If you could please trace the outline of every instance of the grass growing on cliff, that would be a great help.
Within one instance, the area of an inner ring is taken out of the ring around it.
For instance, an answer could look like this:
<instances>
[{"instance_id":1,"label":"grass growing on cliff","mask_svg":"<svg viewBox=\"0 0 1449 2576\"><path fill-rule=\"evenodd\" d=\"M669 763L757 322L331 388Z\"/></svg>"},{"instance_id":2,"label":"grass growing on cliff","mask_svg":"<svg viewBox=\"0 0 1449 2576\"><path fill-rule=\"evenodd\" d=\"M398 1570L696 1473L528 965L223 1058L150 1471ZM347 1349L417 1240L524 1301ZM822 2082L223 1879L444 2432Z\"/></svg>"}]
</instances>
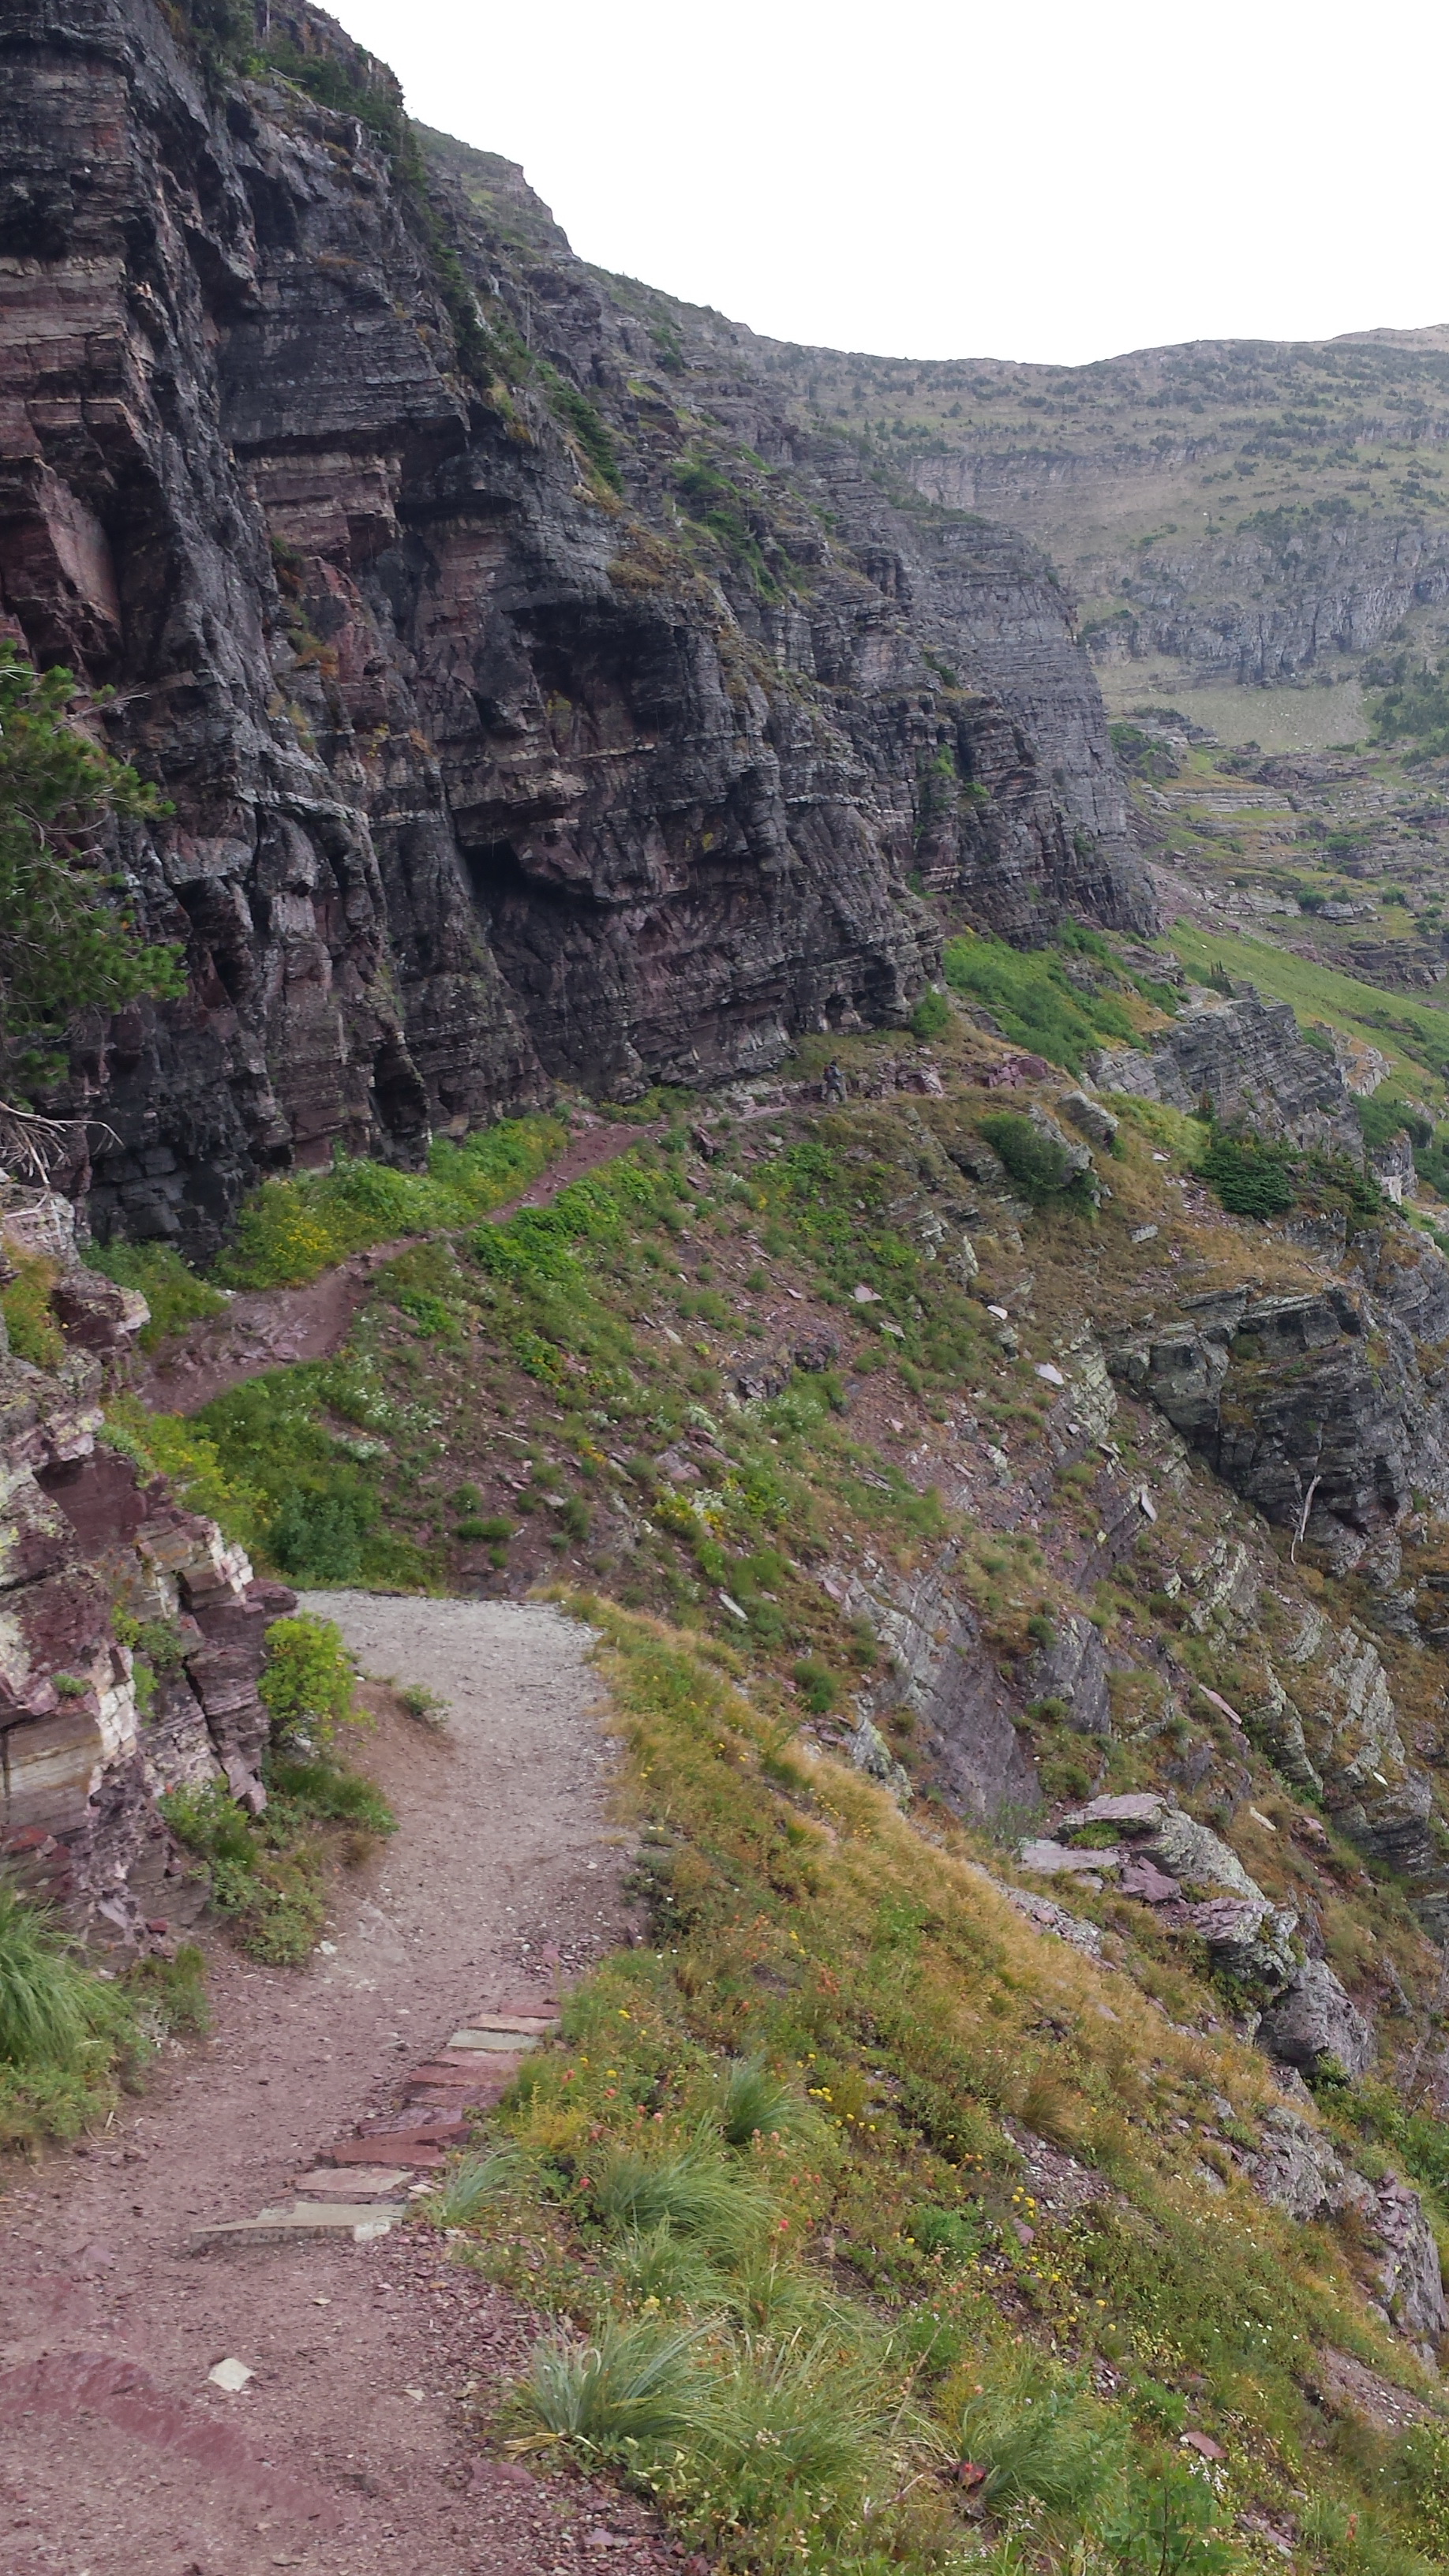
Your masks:
<instances>
[{"instance_id":1,"label":"grass growing on cliff","mask_svg":"<svg viewBox=\"0 0 1449 2576\"><path fill-rule=\"evenodd\" d=\"M216 1288L196 1274L171 1245L118 1242L87 1250L87 1265L119 1286L138 1291L146 1300L151 1316L138 1337L141 1350L149 1351L193 1322L221 1311L226 1301Z\"/></svg>"},{"instance_id":2,"label":"grass growing on cliff","mask_svg":"<svg viewBox=\"0 0 1449 2576\"><path fill-rule=\"evenodd\" d=\"M1175 954L1190 973L1206 984L1217 966L1225 968L1229 978L1249 981L1268 997L1289 1002L1302 1024L1316 1021L1377 1047L1412 1091L1427 1092L1432 1103L1441 1103L1449 1076L1449 1014L1403 993L1390 995L1347 974L1258 941L1178 922L1159 945Z\"/></svg>"},{"instance_id":3,"label":"grass growing on cliff","mask_svg":"<svg viewBox=\"0 0 1449 2576\"><path fill-rule=\"evenodd\" d=\"M568 1133L559 1120L532 1116L502 1122L457 1144L444 1139L433 1143L426 1173L405 1172L372 1161L341 1158L328 1170L265 1183L244 1207L233 1246L216 1265L215 1277L224 1287L255 1288L303 1284L351 1254L395 1237L467 1225L524 1190L562 1150Z\"/></svg>"},{"instance_id":4,"label":"grass growing on cliff","mask_svg":"<svg viewBox=\"0 0 1449 2576\"><path fill-rule=\"evenodd\" d=\"M1413 2386L1420 2374L1354 2295L1342 2252L1204 2172L1201 2141L1225 2095L1250 2136L1270 2095L1264 2064L1234 2040L1182 2030L1107 1971L1032 1931L971 1864L969 1842L947 1827L925 1842L859 1774L782 1749L777 1729L732 1688L726 1653L583 1599L630 1742L649 1943L608 1960L569 2001L565 2045L529 2063L499 2125L512 2154L474 2206L446 2204L472 2259L554 2317L495 2432L518 2450L610 2464L656 2499L683 2539L726 2570L1057 2569L1214 2571L1259 2564L1245 2514L1293 2531L1312 2491L1323 2541L1301 2534L1296 2564L1427 2576L1442 2540L1443 2424L1396 2443L1340 2440L1306 2393L1317 2347L1331 2341ZM1028 2171L1033 2128L1073 2155L1081 2183L1061 2199ZM1222 2444L1227 2461L1210 2471L1176 2439L1187 2428ZM1355 2514L1363 2555L1342 2540ZM733 2118L749 2089L759 2117Z\"/></svg>"},{"instance_id":5,"label":"grass growing on cliff","mask_svg":"<svg viewBox=\"0 0 1449 2576\"><path fill-rule=\"evenodd\" d=\"M954 991L983 1004L1007 1039L1078 1075L1089 1054L1107 1042L1134 1044L1139 1040L1139 1016L1117 990L1085 990L1068 975L1062 948L1020 951L997 939L972 934L948 940L943 951L943 973ZM1078 942L1069 936L1062 945L1073 950Z\"/></svg>"}]
</instances>

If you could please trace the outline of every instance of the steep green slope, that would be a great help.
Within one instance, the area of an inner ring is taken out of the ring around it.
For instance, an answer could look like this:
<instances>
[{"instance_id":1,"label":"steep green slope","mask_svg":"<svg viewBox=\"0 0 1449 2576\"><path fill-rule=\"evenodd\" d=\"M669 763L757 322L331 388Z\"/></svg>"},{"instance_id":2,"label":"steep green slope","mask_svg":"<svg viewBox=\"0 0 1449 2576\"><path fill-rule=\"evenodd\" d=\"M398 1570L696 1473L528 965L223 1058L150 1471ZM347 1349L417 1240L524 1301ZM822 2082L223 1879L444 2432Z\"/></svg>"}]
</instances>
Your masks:
<instances>
[{"instance_id":1,"label":"steep green slope","mask_svg":"<svg viewBox=\"0 0 1449 2576\"><path fill-rule=\"evenodd\" d=\"M1032 1074L1008 1044L960 1017L933 1041L818 1040L785 1087L737 1091L704 1115L655 1100L660 1132L541 1211L444 1231L391 1261L337 1361L270 1373L181 1424L122 1409L123 1431L204 1491L283 1572L344 1584L385 1544L421 1585L469 1592L559 1582L602 1628L606 1671L628 1727L642 1943L591 1978L570 2005L566 2043L531 2066L491 2140L503 2159L466 2168L438 2209L464 2250L554 2320L493 2439L613 2466L655 2494L685 2541L731 2568L1246 2569L1278 2565L1416 2576L1443 2559L1444 2405L1407 2286L1387 2288L1381 2223L1402 2174L1449 2237L1449 2135L1437 2071L1443 1984L1427 1882L1370 1850L1316 1736L1317 1792L1290 1759L1272 1691L1388 1693L1402 1748L1373 1758L1443 1798L1440 1648L1372 1586L1242 1504L1100 1358L1121 1329L1250 1279L1257 1293L1315 1293L1323 1271L1292 1225L1232 1219L1200 1184L1207 1132L1167 1108L1119 1100L1116 1144L1096 1148L1094 1212L1059 1123L1070 1076ZM1323 2050L1308 2091L1251 2041L1279 1968L1211 1946L1200 1904L1135 1893L1092 1824L1071 1867L1043 1877L1030 1845L1091 1796L1166 1797L1292 1929L1284 1957L1320 1959L1364 2018L1369 2055L1354 2078ZM1405 1539L1405 1577L1433 1604L1447 1526L1426 1507ZM1297 1223L1351 1204L1343 1173L1303 1166ZM1150 1034L1167 1016L1124 977L1119 1006ZM1058 960L1045 957L1037 1028L1064 1010ZM850 1096L818 1097L829 1048Z\"/></svg>"}]
</instances>

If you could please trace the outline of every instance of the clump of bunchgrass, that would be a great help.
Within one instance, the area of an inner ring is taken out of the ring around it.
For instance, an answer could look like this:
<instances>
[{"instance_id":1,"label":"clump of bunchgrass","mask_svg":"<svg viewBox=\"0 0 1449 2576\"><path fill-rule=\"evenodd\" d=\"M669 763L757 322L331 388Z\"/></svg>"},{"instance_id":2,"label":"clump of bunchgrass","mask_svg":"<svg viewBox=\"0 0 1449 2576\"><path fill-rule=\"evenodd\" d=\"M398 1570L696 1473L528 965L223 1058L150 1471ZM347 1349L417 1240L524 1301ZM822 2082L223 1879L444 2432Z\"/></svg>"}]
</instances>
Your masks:
<instances>
[{"instance_id":1,"label":"clump of bunchgrass","mask_svg":"<svg viewBox=\"0 0 1449 2576\"><path fill-rule=\"evenodd\" d=\"M762 2053L732 2060L719 2081L715 2121L728 2146L746 2148L753 2137L785 2134L799 2123L803 2107L792 2085L774 2073Z\"/></svg>"},{"instance_id":2,"label":"clump of bunchgrass","mask_svg":"<svg viewBox=\"0 0 1449 2576\"><path fill-rule=\"evenodd\" d=\"M427 2216L443 2229L462 2229L472 2226L520 2177L523 2160L515 2149L504 2147L487 2154L466 2157L448 2176L442 2188L427 2200Z\"/></svg>"},{"instance_id":3,"label":"clump of bunchgrass","mask_svg":"<svg viewBox=\"0 0 1449 2576\"><path fill-rule=\"evenodd\" d=\"M672 2153L654 2156L625 2145L611 2149L597 2160L591 2191L599 2215L612 2230L639 2234L665 2225L724 2256L736 2255L761 2236L775 2214L774 2201L760 2182L710 2145L698 2143Z\"/></svg>"},{"instance_id":4,"label":"clump of bunchgrass","mask_svg":"<svg viewBox=\"0 0 1449 2576\"><path fill-rule=\"evenodd\" d=\"M591 2343L567 2332L552 2333L535 2347L527 2374L515 2390L514 2413L520 2428L510 2446L517 2454L563 2443L584 2454L602 2458L621 2458L627 2446L654 2446L675 2440L685 2423L690 2407L689 2365L701 2328L666 2328L651 2319L630 2324L610 2318Z\"/></svg>"},{"instance_id":5,"label":"clump of bunchgrass","mask_svg":"<svg viewBox=\"0 0 1449 2576\"><path fill-rule=\"evenodd\" d=\"M102 1984L84 1967L74 1946L9 1882L0 1876L0 2062L23 2068L75 2069L98 2032L113 2017Z\"/></svg>"}]
</instances>

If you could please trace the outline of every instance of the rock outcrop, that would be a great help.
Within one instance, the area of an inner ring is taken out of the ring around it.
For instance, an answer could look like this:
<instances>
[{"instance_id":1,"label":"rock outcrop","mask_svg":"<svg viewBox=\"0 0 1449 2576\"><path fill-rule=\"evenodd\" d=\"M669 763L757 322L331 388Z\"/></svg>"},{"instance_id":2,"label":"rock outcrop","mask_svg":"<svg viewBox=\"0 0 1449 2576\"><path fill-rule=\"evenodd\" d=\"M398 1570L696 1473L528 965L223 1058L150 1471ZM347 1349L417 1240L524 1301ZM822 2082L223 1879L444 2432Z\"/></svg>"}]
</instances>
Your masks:
<instances>
[{"instance_id":1,"label":"rock outcrop","mask_svg":"<svg viewBox=\"0 0 1449 2576\"><path fill-rule=\"evenodd\" d=\"M167 1926L185 1872L157 1805L164 1791L219 1782L254 1811L266 1803L259 1769L270 1722L258 1688L269 1624L296 1604L284 1585L255 1580L243 1550L226 1542L214 1522L179 1507L162 1481L143 1481L132 1459L102 1436L104 1382L146 1315L140 1300L77 1266L57 1279L51 1313L79 1316L79 1329L58 1369L37 1368L0 1345L0 1857L27 1891L55 1905L95 1940L143 1946Z\"/></svg>"},{"instance_id":2,"label":"rock outcrop","mask_svg":"<svg viewBox=\"0 0 1449 2576\"><path fill-rule=\"evenodd\" d=\"M1090 1061L1090 1072L1100 1088L1158 1100L1190 1115L1209 1103L1214 1119L1228 1128L1241 1124L1300 1145L1337 1148L1362 1161L1363 1139L1350 1092L1335 1057L1302 1037L1290 1004L1266 1002L1249 987L1227 1000L1201 988L1190 989L1171 1028L1156 1037L1148 1050L1117 1048L1099 1051Z\"/></svg>"},{"instance_id":3,"label":"rock outcrop","mask_svg":"<svg viewBox=\"0 0 1449 2576\"><path fill-rule=\"evenodd\" d=\"M1449 1500L1449 1381L1439 1351L1449 1337L1449 1266L1435 1248L1413 1239L1361 1239L1354 1274L1291 1294L1263 1297L1238 1287L1184 1300L1176 1317L1118 1336L1108 1355L1114 1376L1151 1400L1227 1482L1278 1525L1298 1526L1340 1566L1356 1562L1370 1542L1410 1512L1414 1493Z\"/></svg>"},{"instance_id":4,"label":"rock outcrop","mask_svg":"<svg viewBox=\"0 0 1449 2576\"><path fill-rule=\"evenodd\" d=\"M1248 2165L1255 2186L1269 2203L1302 2223L1339 2218L1352 2211L1367 2256L1371 2298L1383 2317L1432 2364L1449 2319L1436 2241L1418 2194L1391 2174L1375 2185L1346 2165L1328 2136L1285 2105L1266 2112L1259 2149Z\"/></svg>"},{"instance_id":5,"label":"rock outcrop","mask_svg":"<svg viewBox=\"0 0 1449 2576\"><path fill-rule=\"evenodd\" d=\"M1372 2028L1351 2001L1335 1972L1322 1960L1308 1960L1299 1968L1287 1992L1266 2011L1256 2036L1274 2057L1308 2075L1323 2071L1330 2061L1351 2077L1363 2074L1374 2060Z\"/></svg>"},{"instance_id":6,"label":"rock outcrop","mask_svg":"<svg viewBox=\"0 0 1449 2576\"><path fill-rule=\"evenodd\" d=\"M102 1111L114 1135L95 1162L96 1229L173 1237L205 1254L257 1175L349 1148L415 1158L431 1130L465 1127L574 1083L614 1096L767 1068L799 1031L899 1019L934 962L934 934L907 881L952 885L981 922L1034 938L1067 908L1127 926L1153 917L1094 683L1046 564L1025 543L947 511L898 507L847 441L800 429L728 325L611 288L578 259L511 165L408 130L392 78L304 0L257 9L256 42L274 66L253 78L159 0L0 0L0 613L29 649L118 687L106 725L176 805L164 826L127 828L119 855L153 929L188 945L188 1000L127 1011L76 1063L71 1106Z\"/></svg>"}]
</instances>

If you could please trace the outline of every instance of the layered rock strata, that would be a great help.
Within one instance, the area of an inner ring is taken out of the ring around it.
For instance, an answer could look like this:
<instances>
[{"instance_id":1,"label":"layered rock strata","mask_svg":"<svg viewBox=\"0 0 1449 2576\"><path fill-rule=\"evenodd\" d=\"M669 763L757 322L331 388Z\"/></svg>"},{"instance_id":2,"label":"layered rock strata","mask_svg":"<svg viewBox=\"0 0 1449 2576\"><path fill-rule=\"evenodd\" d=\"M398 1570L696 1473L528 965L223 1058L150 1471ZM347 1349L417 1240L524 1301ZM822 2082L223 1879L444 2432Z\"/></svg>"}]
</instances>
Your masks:
<instances>
[{"instance_id":1,"label":"layered rock strata","mask_svg":"<svg viewBox=\"0 0 1449 2576\"><path fill-rule=\"evenodd\" d=\"M254 1811L266 1803L260 1768L270 1722L258 1688L269 1624L296 1605L285 1586L256 1580L242 1549L227 1543L214 1522L178 1507L162 1481L143 1482L131 1459L102 1439L102 1390L146 1313L140 1301L77 1266L57 1280L51 1312L80 1319L60 1367L42 1370L0 1346L0 1858L27 1892L55 1905L95 1939L143 1946L166 1929L185 1876L157 1801L166 1790L218 1783ZM149 1630L167 1641L159 1664L143 1663L125 1639Z\"/></svg>"},{"instance_id":2,"label":"layered rock strata","mask_svg":"<svg viewBox=\"0 0 1449 2576\"><path fill-rule=\"evenodd\" d=\"M129 827L121 854L152 927L187 943L188 1000L125 1013L77 1062L73 1106L102 1109L116 1139L96 1156L97 1230L176 1236L205 1253L256 1176L346 1148L414 1158L432 1129L462 1128L571 1082L615 1094L760 1070L802 1030L898 1019L934 964L934 936L907 879L955 887L973 917L1030 938L1070 907L1125 926L1152 918L1093 679L1045 565L1026 544L947 512L897 508L848 444L799 430L716 316L667 335L643 292L614 292L579 261L510 165L434 140L423 169L388 74L304 4L257 11L257 44L300 76L207 68L184 11L153 0L0 0L0 610L27 648L117 687L107 724L176 808L154 831Z\"/></svg>"}]
</instances>

